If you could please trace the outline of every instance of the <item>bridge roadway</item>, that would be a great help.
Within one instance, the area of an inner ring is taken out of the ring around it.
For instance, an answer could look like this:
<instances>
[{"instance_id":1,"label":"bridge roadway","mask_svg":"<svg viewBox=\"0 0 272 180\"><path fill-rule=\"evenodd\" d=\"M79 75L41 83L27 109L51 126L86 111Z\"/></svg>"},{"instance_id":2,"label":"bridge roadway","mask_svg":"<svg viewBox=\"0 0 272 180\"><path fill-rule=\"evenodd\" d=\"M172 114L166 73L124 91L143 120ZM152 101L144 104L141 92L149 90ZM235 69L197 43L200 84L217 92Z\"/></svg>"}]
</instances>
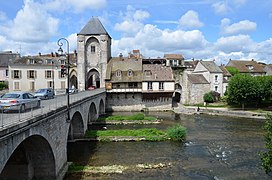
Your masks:
<instances>
[{"instance_id":1,"label":"bridge roadway","mask_svg":"<svg viewBox=\"0 0 272 180\"><path fill-rule=\"evenodd\" d=\"M106 95L105 88L88 91L84 91L70 95L70 108L67 112L67 95L62 95L50 100L43 100L41 103L41 108L30 110L24 113L0 113L0 179L53 179L62 179L67 169L67 141L83 137L86 131L89 123L95 121L100 115L105 113L105 107Z\"/></svg>"},{"instance_id":2,"label":"bridge roadway","mask_svg":"<svg viewBox=\"0 0 272 180\"><path fill-rule=\"evenodd\" d=\"M45 100L41 100L41 106L40 108L30 109L23 113L13 112L0 112L0 131L4 129L10 128L12 126L29 120L36 116L50 112L50 111L58 109L58 108L67 106L67 96L68 95L64 94L63 95L59 95L52 99ZM70 104L71 104L85 98L89 96L92 96L98 93L105 91L104 89L94 89L96 90L86 91L82 91L75 94L71 94L69 95L70 99Z\"/></svg>"}]
</instances>

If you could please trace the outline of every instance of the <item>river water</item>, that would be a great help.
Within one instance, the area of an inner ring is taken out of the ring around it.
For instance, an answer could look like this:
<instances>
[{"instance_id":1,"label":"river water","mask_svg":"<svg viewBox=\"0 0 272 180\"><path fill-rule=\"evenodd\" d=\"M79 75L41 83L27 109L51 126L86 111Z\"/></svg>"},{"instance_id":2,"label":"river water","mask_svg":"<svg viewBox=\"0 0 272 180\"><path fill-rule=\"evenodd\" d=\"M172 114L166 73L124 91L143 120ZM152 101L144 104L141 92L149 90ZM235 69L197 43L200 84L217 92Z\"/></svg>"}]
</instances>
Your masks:
<instances>
[{"instance_id":1,"label":"river water","mask_svg":"<svg viewBox=\"0 0 272 180\"><path fill-rule=\"evenodd\" d=\"M189 116L166 112L149 113L149 115L157 117L164 120L161 124L145 125L129 125L107 126L108 129L131 129L147 127L155 127L163 130L174 124L181 124L187 128L187 135L186 142L125 142L77 142L68 144L68 161L83 165L96 166L104 166L119 165L133 167L121 173L103 174L96 174L90 173L86 176L80 175L70 175L65 178L67 179L152 179L233 179L272 179L272 176L266 175L264 171L261 167L260 157L258 153L265 150L263 137L264 131L262 128L264 121L259 119L234 118L218 116L198 115ZM137 164L161 164L165 164L165 167L140 170L136 168Z\"/></svg>"}]
</instances>

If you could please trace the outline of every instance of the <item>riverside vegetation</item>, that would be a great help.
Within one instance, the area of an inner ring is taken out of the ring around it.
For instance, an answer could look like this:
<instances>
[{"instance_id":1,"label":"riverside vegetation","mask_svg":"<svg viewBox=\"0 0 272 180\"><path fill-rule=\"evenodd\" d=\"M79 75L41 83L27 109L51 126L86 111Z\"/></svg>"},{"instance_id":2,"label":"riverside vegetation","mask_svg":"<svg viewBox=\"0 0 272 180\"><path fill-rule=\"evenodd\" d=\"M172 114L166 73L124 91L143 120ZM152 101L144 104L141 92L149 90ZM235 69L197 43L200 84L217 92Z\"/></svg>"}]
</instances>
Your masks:
<instances>
[{"instance_id":1,"label":"riverside vegetation","mask_svg":"<svg viewBox=\"0 0 272 180\"><path fill-rule=\"evenodd\" d=\"M95 138L100 137L102 141L111 141L110 137L137 137L141 140L150 141L164 141L168 140L175 141L184 141L186 137L187 129L181 125L177 124L166 129L166 131L156 129L156 128L129 129L115 130L87 130L85 137L88 138ZM90 173L121 173L129 167L117 166L100 167L86 166L78 165L73 163L69 166L68 173L77 173L81 172ZM99 118L99 121L118 121L128 120L132 121L147 120L158 120L154 117L145 116L143 113L139 113L131 116L112 116ZM165 164L159 163L161 164L145 164L136 166L139 169L153 169L166 167L171 165ZM131 168L135 170L135 167Z\"/></svg>"}]
</instances>

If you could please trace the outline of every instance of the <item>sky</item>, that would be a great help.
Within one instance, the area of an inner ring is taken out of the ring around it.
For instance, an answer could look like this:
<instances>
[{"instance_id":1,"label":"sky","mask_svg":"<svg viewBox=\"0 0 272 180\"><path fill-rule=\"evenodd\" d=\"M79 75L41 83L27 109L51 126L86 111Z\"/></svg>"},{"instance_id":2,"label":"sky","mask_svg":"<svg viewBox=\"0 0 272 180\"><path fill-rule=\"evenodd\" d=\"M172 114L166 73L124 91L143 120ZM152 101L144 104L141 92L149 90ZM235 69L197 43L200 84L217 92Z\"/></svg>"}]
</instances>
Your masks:
<instances>
[{"instance_id":1,"label":"sky","mask_svg":"<svg viewBox=\"0 0 272 180\"><path fill-rule=\"evenodd\" d=\"M109 34L112 39L112 56L115 57L121 53L125 55L135 49L139 49L142 55L147 58L161 57L165 54L179 53L183 55L185 59L191 59L214 60L219 65L228 63L229 59L242 60L254 60L266 63L272 63L272 0L0 0L0 51L11 51L26 55L48 54L52 52L57 52L58 49L57 40L63 37L69 41L70 53L77 49L77 35L93 16L98 17Z\"/></svg>"}]
</instances>

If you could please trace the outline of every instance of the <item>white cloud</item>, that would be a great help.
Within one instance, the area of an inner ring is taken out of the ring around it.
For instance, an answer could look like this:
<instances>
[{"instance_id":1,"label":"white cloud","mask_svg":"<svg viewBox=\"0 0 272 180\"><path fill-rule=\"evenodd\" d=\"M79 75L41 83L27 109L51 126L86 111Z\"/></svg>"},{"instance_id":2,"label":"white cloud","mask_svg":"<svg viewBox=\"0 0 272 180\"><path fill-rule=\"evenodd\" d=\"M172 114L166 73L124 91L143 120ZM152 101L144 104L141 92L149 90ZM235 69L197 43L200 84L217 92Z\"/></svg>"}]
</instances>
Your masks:
<instances>
[{"instance_id":1,"label":"white cloud","mask_svg":"<svg viewBox=\"0 0 272 180\"><path fill-rule=\"evenodd\" d=\"M219 1L221 2L217 2L213 4L212 5L213 9L214 8L215 13L220 14L225 14L230 11L230 7L225 3L227 2Z\"/></svg>"},{"instance_id":2,"label":"white cloud","mask_svg":"<svg viewBox=\"0 0 272 180\"><path fill-rule=\"evenodd\" d=\"M114 46L119 46L113 48L116 52L113 51L114 54L118 54L126 49L130 49L131 50L135 49L146 50L154 52L157 52L157 56L163 53L186 50L199 50L205 47L208 43L205 39L203 35L199 30L187 31L178 30L176 31L171 31L166 29L162 30L153 25L147 24L144 28L137 33L134 37L126 37L122 38L117 42L115 42Z\"/></svg>"},{"instance_id":3,"label":"white cloud","mask_svg":"<svg viewBox=\"0 0 272 180\"><path fill-rule=\"evenodd\" d=\"M179 20L179 23L182 28L198 28L203 26L204 24L199 20L198 13L194 11L190 10L184 14Z\"/></svg>"},{"instance_id":4,"label":"white cloud","mask_svg":"<svg viewBox=\"0 0 272 180\"><path fill-rule=\"evenodd\" d=\"M216 51L221 51L226 53L237 52L242 52L246 53L255 51L256 44L254 42L248 35L236 35L238 36L223 37L219 38L215 44L214 43Z\"/></svg>"},{"instance_id":5,"label":"white cloud","mask_svg":"<svg viewBox=\"0 0 272 180\"><path fill-rule=\"evenodd\" d=\"M257 24L254 22L248 20L244 20L237 23L234 23L230 25L230 19L226 18L225 17L222 21L221 19L221 32L222 34L231 35L235 34L251 32L256 30Z\"/></svg>"},{"instance_id":6,"label":"white cloud","mask_svg":"<svg viewBox=\"0 0 272 180\"><path fill-rule=\"evenodd\" d=\"M142 23L145 19L149 18L150 14L146 11L140 10L135 10L132 6L128 5L127 8L126 14L120 13L120 15L123 20L123 22L115 24L114 29L117 31L123 32L125 36L133 36L138 32L144 27L144 24Z\"/></svg>"},{"instance_id":7,"label":"white cloud","mask_svg":"<svg viewBox=\"0 0 272 180\"><path fill-rule=\"evenodd\" d=\"M14 20L5 25L2 25L0 28L4 34L5 35L9 38L15 41L30 42L47 42L51 37L55 36L58 32L58 23L59 23L58 19L54 18L43 9L41 4L33 2L34 1L29 0L25 0L25 4L23 8L19 11L18 12Z\"/></svg>"}]
</instances>

